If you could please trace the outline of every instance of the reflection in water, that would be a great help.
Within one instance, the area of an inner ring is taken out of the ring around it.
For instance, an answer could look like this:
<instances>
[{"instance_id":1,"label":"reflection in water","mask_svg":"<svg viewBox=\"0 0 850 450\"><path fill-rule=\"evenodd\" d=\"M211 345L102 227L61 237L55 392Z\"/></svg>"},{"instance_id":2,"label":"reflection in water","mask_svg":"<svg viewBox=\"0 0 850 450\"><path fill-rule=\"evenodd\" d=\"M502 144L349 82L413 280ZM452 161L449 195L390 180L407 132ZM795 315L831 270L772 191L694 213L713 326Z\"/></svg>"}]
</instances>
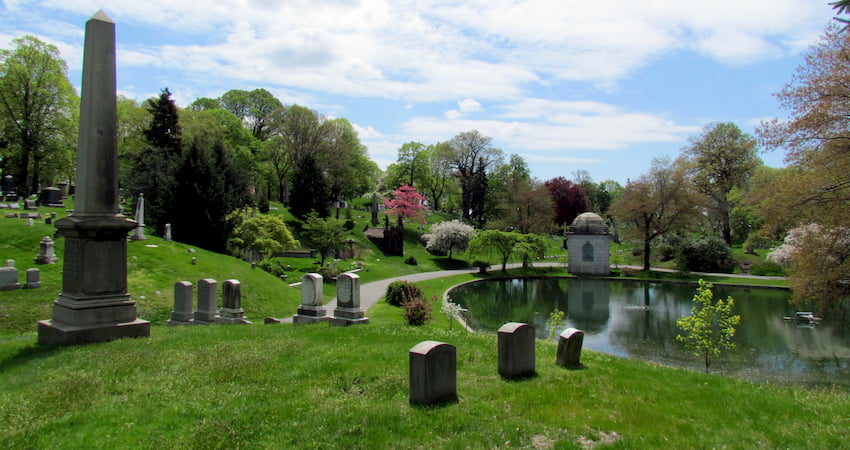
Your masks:
<instances>
[{"instance_id":1,"label":"reflection in water","mask_svg":"<svg viewBox=\"0 0 850 450\"><path fill-rule=\"evenodd\" d=\"M472 319L470 325L475 329L494 332L504 323L514 321L534 324L539 338L546 338L545 322L555 308L566 313L567 325L585 331L584 347L601 352L701 370L701 359L689 354L675 338L678 333L675 320L690 313L695 285L625 281L543 278L482 281L461 286L451 292L454 301L469 309ZM784 290L714 286L715 298L731 296L735 299L735 313L743 317L734 339L737 347L711 366L712 372L739 376L750 380L815 384L833 384L850 385L850 329L826 323L813 327L803 327L781 318L794 312L788 304L789 292Z\"/></svg>"}]
</instances>

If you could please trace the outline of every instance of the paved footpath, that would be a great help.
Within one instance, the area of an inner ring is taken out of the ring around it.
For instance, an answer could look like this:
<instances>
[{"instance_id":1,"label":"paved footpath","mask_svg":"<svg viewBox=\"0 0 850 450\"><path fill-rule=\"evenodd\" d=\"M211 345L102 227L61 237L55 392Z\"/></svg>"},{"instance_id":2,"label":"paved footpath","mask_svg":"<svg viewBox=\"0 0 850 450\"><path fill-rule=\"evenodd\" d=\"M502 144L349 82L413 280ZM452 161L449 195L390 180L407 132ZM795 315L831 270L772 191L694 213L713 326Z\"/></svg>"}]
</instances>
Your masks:
<instances>
[{"instance_id":1,"label":"paved footpath","mask_svg":"<svg viewBox=\"0 0 850 450\"><path fill-rule=\"evenodd\" d=\"M417 282L460 274L477 272L477 268L462 269L427 272L405 275L362 284L360 293L361 307L366 312L383 297L389 284L397 280L413 282ZM782 280L784 277L772 277L734 274L691 272L696 275L734 278L749 279L763 279ZM533 267L560 267L564 263L552 262L536 262ZM326 304L328 314L332 315L338 299L334 298ZM653 271L670 272L677 272L677 270L669 269L654 268ZM521 263L508 264L508 268L520 267ZM638 266L618 266L621 268L642 269ZM501 266L497 265L495 270L501 270Z\"/></svg>"}]
</instances>

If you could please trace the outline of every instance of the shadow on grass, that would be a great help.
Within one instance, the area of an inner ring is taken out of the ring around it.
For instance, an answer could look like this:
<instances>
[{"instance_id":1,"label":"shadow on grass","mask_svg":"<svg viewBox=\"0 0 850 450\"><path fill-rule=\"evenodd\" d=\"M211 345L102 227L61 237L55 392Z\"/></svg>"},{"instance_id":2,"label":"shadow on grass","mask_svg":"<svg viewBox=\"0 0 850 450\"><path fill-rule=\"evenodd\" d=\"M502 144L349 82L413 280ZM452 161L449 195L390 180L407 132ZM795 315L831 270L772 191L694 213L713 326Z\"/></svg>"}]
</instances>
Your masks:
<instances>
[{"instance_id":1,"label":"shadow on grass","mask_svg":"<svg viewBox=\"0 0 850 450\"><path fill-rule=\"evenodd\" d=\"M16 367L37 359L49 357L61 352L64 348L61 346L41 346L37 344L33 344L26 347L19 349L17 353L3 359L0 363L0 372L4 371L11 368Z\"/></svg>"},{"instance_id":2,"label":"shadow on grass","mask_svg":"<svg viewBox=\"0 0 850 450\"><path fill-rule=\"evenodd\" d=\"M464 260L454 259L450 259L446 257L442 257L440 258L431 258L431 260L436 266L442 270L448 270L465 269L470 267L468 262Z\"/></svg>"}]
</instances>

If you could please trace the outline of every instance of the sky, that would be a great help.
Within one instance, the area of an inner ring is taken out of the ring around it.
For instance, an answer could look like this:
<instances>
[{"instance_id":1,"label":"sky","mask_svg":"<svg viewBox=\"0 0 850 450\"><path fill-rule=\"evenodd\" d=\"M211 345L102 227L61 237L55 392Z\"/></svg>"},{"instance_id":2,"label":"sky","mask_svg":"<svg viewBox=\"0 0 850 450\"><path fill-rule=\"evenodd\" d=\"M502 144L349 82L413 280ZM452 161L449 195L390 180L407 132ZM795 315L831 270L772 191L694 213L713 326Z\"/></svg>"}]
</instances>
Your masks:
<instances>
[{"instance_id":1,"label":"sky","mask_svg":"<svg viewBox=\"0 0 850 450\"><path fill-rule=\"evenodd\" d=\"M398 147L409 141L433 144L476 129L507 155L516 154L527 160L533 176L542 181L561 176L571 180L575 171L586 170L595 182L611 179L623 184L647 172L654 157L675 157L712 122L733 122L750 135L762 120L788 117L773 95L789 82L808 48L817 42L835 13L825 0L713 0L709 2L674 0L244 0L99 0L3 0L0 9L0 48L11 48L13 39L29 34L56 45L69 67L69 79L79 92L85 22L101 8L117 25L118 94L142 101L168 87L180 107L200 97L216 98L230 89L266 89L286 105L300 104L331 118L342 117L353 123L372 160L382 168L396 161ZM777 151L760 154L767 166L782 167L785 154Z\"/></svg>"}]
</instances>

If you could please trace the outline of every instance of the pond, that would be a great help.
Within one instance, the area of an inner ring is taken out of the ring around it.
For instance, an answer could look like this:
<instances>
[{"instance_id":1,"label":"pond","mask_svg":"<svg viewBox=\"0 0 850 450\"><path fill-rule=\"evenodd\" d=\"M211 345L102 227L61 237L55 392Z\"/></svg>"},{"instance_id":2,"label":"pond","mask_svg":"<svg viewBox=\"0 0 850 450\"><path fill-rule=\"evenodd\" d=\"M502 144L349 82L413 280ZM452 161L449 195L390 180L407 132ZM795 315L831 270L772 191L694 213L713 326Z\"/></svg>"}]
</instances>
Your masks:
<instances>
[{"instance_id":1,"label":"pond","mask_svg":"<svg viewBox=\"0 0 850 450\"><path fill-rule=\"evenodd\" d=\"M523 322L535 325L538 338L548 338L545 324L551 311L557 308L566 313L566 326L584 330L584 348L619 356L646 360L672 366L703 370L702 360L686 350L675 338L679 331L676 325L677 318L690 313L696 285L663 283L563 278L489 280L462 285L450 291L451 300L468 309L469 325L478 331L496 332L505 322ZM793 316L796 310L788 304L790 291L779 289L714 286L714 299L730 296L735 300L735 313L742 317L734 338L737 348L726 353L711 364L710 371L753 381L813 385L835 385L850 386L850 327L821 322L814 326L785 320L784 316Z\"/></svg>"}]
</instances>

